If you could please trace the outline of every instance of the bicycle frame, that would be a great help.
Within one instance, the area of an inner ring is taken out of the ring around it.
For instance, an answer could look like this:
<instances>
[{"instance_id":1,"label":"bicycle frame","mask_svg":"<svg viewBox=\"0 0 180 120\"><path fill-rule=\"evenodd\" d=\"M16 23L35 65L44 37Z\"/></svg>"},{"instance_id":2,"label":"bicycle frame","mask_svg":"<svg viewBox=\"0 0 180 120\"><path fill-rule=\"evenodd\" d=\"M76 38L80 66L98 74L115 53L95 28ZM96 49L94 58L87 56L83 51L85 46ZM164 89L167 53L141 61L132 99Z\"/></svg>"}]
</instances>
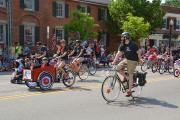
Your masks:
<instances>
[{"instance_id":1,"label":"bicycle frame","mask_svg":"<svg viewBox=\"0 0 180 120\"><path fill-rule=\"evenodd\" d=\"M127 80L127 85L125 86L122 82L119 76L117 71L116 70L114 75L113 75L115 79L114 78L115 82L113 82L114 84L112 88L115 88L113 87L115 86L117 79L120 85L120 90L121 92L121 89L124 94L129 87L129 82ZM123 88L122 90L121 88L121 84Z\"/></svg>"}]
</instances>

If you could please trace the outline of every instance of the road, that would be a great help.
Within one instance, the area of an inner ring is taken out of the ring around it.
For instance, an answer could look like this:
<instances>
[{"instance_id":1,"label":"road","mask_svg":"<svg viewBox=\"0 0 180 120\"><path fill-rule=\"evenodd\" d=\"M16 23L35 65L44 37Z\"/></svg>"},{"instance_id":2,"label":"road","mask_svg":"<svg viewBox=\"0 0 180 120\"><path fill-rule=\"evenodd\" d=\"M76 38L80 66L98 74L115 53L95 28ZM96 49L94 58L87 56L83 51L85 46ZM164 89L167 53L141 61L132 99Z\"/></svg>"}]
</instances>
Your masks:
<instances>
[{"instance_id":1,"label":"road","mask_svg":"<svg viewBox=\"0 0 180 120\"><path fill-rule=\"evenodd\" d=\"M21 85L11 84L9 81L10 77L10 73L0 73L0 120L131 120L129 119L138 120L176 120L180 120L180 78L175 78L171 75L168 74L160 75L157 73L154 74L148 71L147 80L148 82L144 88L140 96L136 100L134 104L130 98L126 98L124 94L120 95L119 99L115 102L110 104L106 104L101 95L100 88L103 80L108 73L102 69L102 71L98 71L96 75L89 77L86 82L77 82L73 88L69 89L65 88L62 84L54 84L52 91L44 92L38 89L33 90L29 90L25 85Z\"/></svg>"}]
</instances>

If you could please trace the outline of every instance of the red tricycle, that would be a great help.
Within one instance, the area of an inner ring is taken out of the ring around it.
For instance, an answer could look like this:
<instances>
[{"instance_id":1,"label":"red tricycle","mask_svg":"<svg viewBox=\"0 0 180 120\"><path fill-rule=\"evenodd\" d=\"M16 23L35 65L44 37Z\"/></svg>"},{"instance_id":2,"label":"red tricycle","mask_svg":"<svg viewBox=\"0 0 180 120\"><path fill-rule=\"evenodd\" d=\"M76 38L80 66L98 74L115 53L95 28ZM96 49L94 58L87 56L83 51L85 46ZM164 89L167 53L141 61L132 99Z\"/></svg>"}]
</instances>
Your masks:
<instances>
[{"instance_id":1,"label":"red tricycle","mask_svg":"<svg viewBox=\"0 0 180 120\"><path fill-rule=\"evenodd\" d=\"M30 88L31 89L38 87L43 90L48 90L52 88L53 84L53 83L57 82L61 82L61 80L66 87L72 87L75 82L75 77L74 73L69 70L65 68L64 69L65 74L61 71L63 70L57 70L57 68L53 65L49 65L47 66L35 68L25 69L23 71L23 79L25 82L26 86Z\"/></svg>"}]
</instances>

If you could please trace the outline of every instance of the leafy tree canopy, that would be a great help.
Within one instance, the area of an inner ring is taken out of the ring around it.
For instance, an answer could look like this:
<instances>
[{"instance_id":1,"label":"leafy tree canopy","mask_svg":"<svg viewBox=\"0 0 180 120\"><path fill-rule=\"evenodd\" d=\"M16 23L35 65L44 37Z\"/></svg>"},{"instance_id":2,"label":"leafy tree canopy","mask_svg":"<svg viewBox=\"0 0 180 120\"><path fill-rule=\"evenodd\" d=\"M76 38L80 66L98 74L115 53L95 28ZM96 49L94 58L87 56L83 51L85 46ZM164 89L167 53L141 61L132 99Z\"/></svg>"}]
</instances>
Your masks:
<instances>
[{"instance_id":1,"label":"leafy tree canopy","mask_svg":"<svg viewBox=\"0 0 180 120\"><path fill-rule=\"evenodd\" d=\"M150 23L151 27L150 29L153 30L158 27L160 27L163 21L164 12L161 9L161 0L154 0L151 2L150 2L147 0L114 0L116 1L112 1L109 6L109 11L111 18L112 16L113 21L115 21L121 30L123 22L127 19L127 13L132 13L134 16L143 17L145 21Z\"/></svg>"},{"instance_id":2,"label":"leafy tree canopy","mask_svg":"<svg viewBox=\"0 0 180 120\"><path fill-rule=\"evenodd\" d=\"M149 35L149 31L150 25L149 23L144 22L144 18L142 17L133 16L130 12L127 16L127 21L124 22L122 28L125 32L126 31L130 33L133 40L139 40L140 38L144 38L148 36Z\"/></svg>"},{"instance_id":3,"label":"leafy tree canopy","mask_svg":"<svg viewBox=\"0 0 180 120\"><path fill-rule=\"evenodd\" d=\"M92 17L87 13L83 13L79 11L76 11L72 13L71 17L71 21L67 24L64 25L64 27L65 31L75 33L77 34L77 38L73 38L76 39L85 40L91 38L93 38L97 36L97 33L92 31L94 30L93 29L97 26L99 25L95 24L93 17Z\"/></svg>"},{"instance_id":4,"label":"leafy tree canopy","mask_svg":"<svg viewBox=\"0 0 180 120\"><path fill-rule=\"evenodd\" d=\"M180 7L180 0L166 0L164 5L172 6L176 7Z\"/></svg>"}]
</instances>

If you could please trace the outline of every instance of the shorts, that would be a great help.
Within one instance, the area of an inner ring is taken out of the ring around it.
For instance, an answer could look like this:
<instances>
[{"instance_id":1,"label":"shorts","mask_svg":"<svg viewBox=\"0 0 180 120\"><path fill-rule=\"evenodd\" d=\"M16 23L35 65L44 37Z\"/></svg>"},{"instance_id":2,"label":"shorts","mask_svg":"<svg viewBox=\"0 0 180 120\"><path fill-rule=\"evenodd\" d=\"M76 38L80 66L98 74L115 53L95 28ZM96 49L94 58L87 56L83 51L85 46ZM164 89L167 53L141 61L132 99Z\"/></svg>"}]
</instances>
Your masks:
<instances>
[{"instance_id":1,"label":"shorts","mask_svg":"<svg viewBox=\"0 0 180 120\"><path fill-rule=\"evenodd\" d=\"M127 66L128 72L129 74L133 74L135 71L136 67L138 63L137 61L127 60Z\"/></svg>"},{"instance_id":2,"label":"shorts","mask_svg":"<svg viewBox=\"0 0 180 120\"><path fill-rule=\"evenodd\" d=\"M133 74L135 70L137 65L137 61L134 61L125 59L123 60L117 65L117 69L115 70L119 70L117 71L122 70L123 70L127 67L128 72L129 74Z\"/></svg>"},{"instance_id":3,"label":"shorts","mask_svg":"<svg viewBox=\"0 0 180 120\"><path fill-rule=\"evenodd\" d=\"M117 71L122 70L124 70L127 66L127 59L122 60L119 64L118 64L116 69Z\"/></svg>"}]
</instances>

